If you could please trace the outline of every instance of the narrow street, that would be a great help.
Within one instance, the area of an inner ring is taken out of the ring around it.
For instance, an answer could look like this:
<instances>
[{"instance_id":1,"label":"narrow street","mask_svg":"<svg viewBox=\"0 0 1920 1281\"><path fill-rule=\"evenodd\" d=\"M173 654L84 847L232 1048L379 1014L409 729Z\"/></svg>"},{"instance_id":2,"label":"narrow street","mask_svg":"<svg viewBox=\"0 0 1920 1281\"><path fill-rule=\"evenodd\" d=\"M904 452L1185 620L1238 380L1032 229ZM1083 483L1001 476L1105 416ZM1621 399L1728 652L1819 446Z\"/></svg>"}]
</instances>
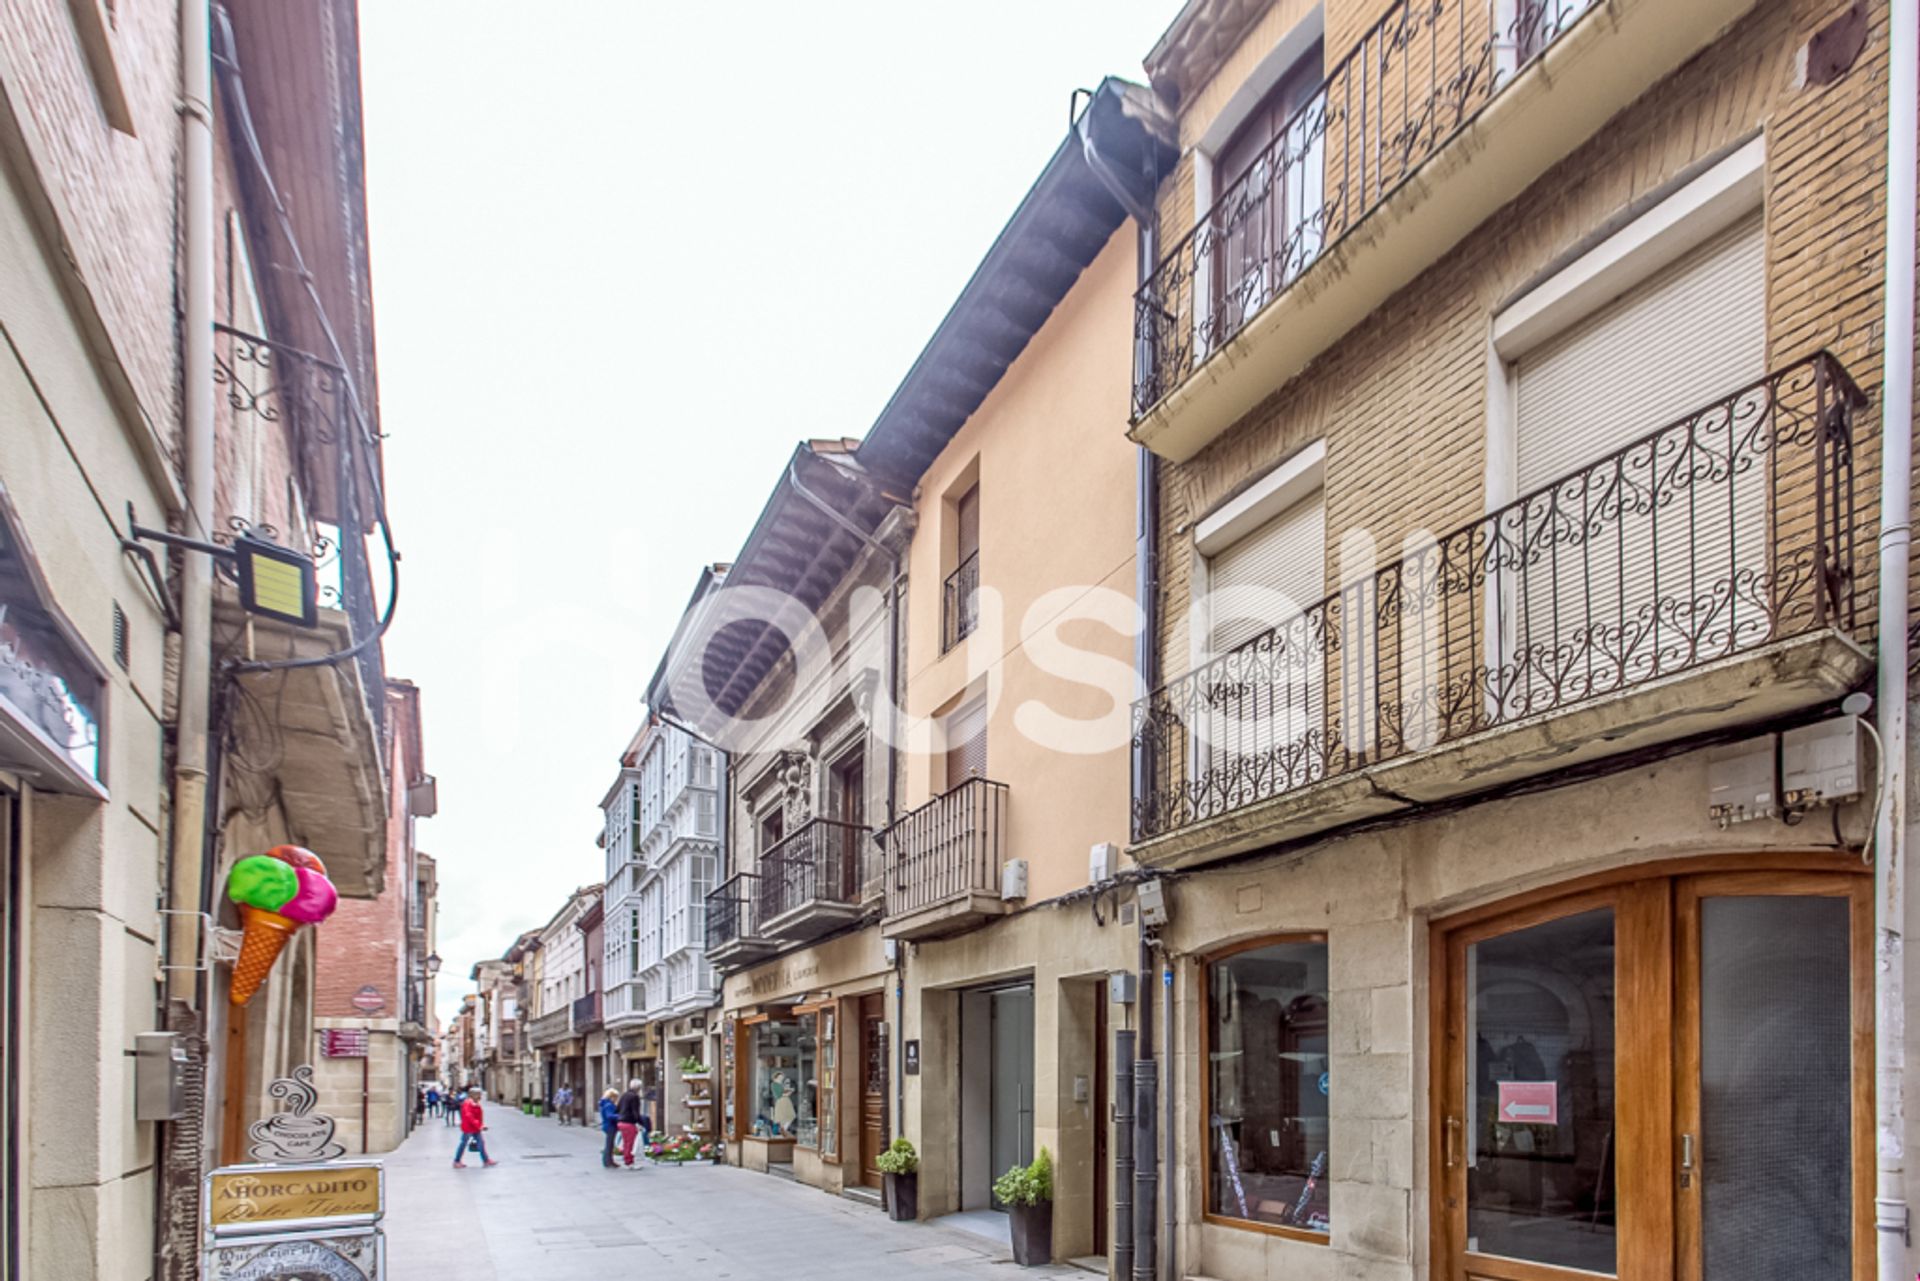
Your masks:
<instances>
[{"instance_id":1,"label":"narrow street","mask_svg":"<svg viewBox=\"0 0 1920 1281\"><path fill-rule=\"evenodd\" d=\"M430 1116L387 1161L389 1269L393 1277L460 1277L467 1281L597 1281L610 1275L697 1275L712 1281L791 1281L872 1273L937 1281L1004 1276L1014 1267L1006 1249L982 1238L937 1226L893 1223L879 1210L796 1183L729 1167L648 1165L610 1173L599 1166L600 1133L489 1106L489 1152L499 1164L487 1169L469 1154L467 1169L450 1168L458 1132ZM1067 1264L1025 1271L1034 1278L1084 1276Z\"/></svg>"}]
</instances>

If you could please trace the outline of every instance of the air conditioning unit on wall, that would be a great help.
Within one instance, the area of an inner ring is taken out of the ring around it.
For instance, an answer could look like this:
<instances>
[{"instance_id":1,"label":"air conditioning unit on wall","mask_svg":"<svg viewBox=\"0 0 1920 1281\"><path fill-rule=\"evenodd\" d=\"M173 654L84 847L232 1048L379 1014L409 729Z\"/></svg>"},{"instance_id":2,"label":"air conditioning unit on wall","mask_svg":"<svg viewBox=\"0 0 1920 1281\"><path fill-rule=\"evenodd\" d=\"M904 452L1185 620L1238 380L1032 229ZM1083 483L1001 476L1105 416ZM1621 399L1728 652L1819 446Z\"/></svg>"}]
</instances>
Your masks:
<instances>
[{"instance_id":1,"label":"air conditioning unit on wall","mask_svg":"<svg viewBox=\"0 0 1920 1281\"><path fill-rule=\"evenodd\" d=\"M1023 859L1011 859L1004 864L1002 872L1001 899L1006 900L1024 899L1028 892L1028 862Z\"/></svg>"}]
</instances>

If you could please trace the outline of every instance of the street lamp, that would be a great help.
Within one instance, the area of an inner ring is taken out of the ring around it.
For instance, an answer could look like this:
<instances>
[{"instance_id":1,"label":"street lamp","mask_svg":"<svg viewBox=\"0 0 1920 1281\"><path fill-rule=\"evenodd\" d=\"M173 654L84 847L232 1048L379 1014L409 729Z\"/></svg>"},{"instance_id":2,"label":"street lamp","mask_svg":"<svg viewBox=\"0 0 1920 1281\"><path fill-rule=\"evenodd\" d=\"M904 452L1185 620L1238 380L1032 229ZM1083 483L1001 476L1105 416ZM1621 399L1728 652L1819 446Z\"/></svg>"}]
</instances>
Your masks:
<instances>
[{"instance_id":1,"label":"street lamp","mask_svg":"<svg viewBox=\"0 0 1920 1281\"><path fill-rule=\"evenodd\" d=\"M442 966L442 959L436 952L428 955L425 959L424 964L426 974L430 977L436 976Z\"/></svg>"}]
</instances>

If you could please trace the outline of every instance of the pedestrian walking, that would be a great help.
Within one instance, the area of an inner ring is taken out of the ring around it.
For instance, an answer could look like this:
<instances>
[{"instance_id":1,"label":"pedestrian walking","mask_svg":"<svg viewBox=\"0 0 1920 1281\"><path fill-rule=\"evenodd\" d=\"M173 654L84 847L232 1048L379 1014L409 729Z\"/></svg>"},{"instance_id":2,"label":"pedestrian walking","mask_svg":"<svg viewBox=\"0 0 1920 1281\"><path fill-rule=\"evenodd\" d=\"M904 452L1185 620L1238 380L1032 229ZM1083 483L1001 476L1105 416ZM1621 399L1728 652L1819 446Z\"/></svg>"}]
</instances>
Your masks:
<instances>
[{"instance_id":1,"label":"pedestrian walking","mask_svg":"<svg viewBox=\"0 0 1920 1281\"><path fill-rule=\"evenodd\" d=\"M432 1083L427 1086L425 1097L427 1110L429 1114L437 1116L441 1114L441 1094L437 1083Z\"/></svg>"},{"instance_id":2,"label":"pedestrian walking","mask_svg":"<svg viewBox=\"0 0 1920 1281\"><path fill-rule=\"evenodd\" d=\"M613 1169L617 1168L614 1157L619 1112L618 1099L619 1091L609 1087L604 1093L598 1104L598 1113L604 1137L603 1156L603 1168Z\"/></svg>"},{"instance_id":3,"label":"pedestrian walking","mask_svg":"<svg viewBox=\"0 0 1920 1281\"><path fill-rule=\"evenodd\" d=\"M629 1168L634 1168L634 1149L636 1140L644 1145L647 1122L642 1096L642 1082L637 1079L629 1080L627 1091L620 1097L617 1112L617 1126L621 1141L625 1165Z\"/></svg>"},{"instance_id":4,"label":"pedestrian walking","mask_svg":"<svg viewBox=\"0 0 1920 1281\"><path fill-rule=\"evenodd\" d=\"M552 1101L554 1110L558 1117L560 1124L564 1126L571 1124L571 1109L574 1097L570 1085L562 1084L556 1092Z\"/></svg>"},{"instance_id":5,"label":"pedestrian walking","mask_svg":"<svg viewBox=\"0 0 1920 1281\"><path fill-rule=\"evenodd\" d=\"M413 1115L413 1124L418 1125L425 1117L427 1110L427 1093L425 1087L420 1087L416 1092Z\"/></svg>"},{"instance_id":6,"label":"pedestrian walking","mask_svg":"<svg viewBox=\"0 0 1920 1281\"><path fill-rule=\"evenodd\" d=\"M458 1120L460 1099L450 1087L448 1091L442 1098L441 1112L444 1126L454 1126Z\"/></svg>"},{"instance_id":7,"label":"pedestrian walking","mask_svg":"<svg viewBox=\"0 0 1920 1281\"><path fill-rule=\"evenodd\" d=\"M482 1092L477 1085L469 1089L467 1098L459 1105L461 1136L453 1163L455 1169L465 1168L462 1158L470 1145L481 1157L485 1167L492 1167L498 1164L487 1153L482 1135L485 1130Z\"/></svg>"}]
</instances>

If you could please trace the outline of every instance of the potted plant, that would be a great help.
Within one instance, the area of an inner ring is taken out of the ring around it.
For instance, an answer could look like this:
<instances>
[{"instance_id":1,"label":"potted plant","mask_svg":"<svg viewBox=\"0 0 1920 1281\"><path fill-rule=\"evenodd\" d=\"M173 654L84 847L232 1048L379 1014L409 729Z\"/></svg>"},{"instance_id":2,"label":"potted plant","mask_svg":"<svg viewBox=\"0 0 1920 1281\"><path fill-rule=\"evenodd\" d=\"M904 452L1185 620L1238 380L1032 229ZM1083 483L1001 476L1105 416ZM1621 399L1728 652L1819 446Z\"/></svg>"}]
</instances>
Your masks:
<instances>
[{"instance_id":1,"label":"potted plant","mask_svg":"<svg viewBox=\"0 0 1920 1281\"><path fill-rule=\"evenodd\" d=\"M1053 1185L1050 1152L1043 1146L1031 1165L1013 1167L993 1182L993 1195L1010 1209L1011 1240L1015 1261L1022 1266L1038 1266L1052 1262L1051 1240Z\"/></svg>"},{"instance_id":2,"label":"potted plant","mask_svg":"<svg viewBox=\"0 0 1920 1281\"><path fill-rule=\"evenodd\" d=\"M886 1207L893 1221L910 1221L917 1218L917 1180L918 1156L913 1144L904 1137L898 1137L876 1159L876 1166L883 1173Z\"/></svg>"},{"instance_id":3,"label":"potted plant","mask_svg":"<svg viewBox=\"0 0 1920 1281\"><path fill-rule=\"evenodd\" d=\"M710 1074L708 1066L697 1056L689 1056L679 1061L678 1066L684 1080L706 1080Z\"/></svg>"}]
</instances>

